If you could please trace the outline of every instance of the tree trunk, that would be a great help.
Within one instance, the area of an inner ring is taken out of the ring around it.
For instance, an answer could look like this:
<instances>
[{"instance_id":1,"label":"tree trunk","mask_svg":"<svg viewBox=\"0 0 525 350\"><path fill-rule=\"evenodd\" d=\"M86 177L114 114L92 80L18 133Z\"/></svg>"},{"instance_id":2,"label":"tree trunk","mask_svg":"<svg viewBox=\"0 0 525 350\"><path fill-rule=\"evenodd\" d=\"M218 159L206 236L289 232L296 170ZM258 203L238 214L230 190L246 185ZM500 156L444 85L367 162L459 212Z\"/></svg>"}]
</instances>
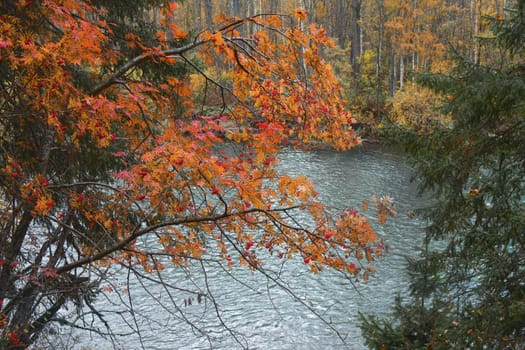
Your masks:
<instances>
[{"instance_id":1,"label":"tree trunk","mask_svg":"<svg viewBox=\"0 0 525 350\"><path fill-rule=\"evenodd\" d=\"M202 15L201 17L202 9L202 0L196 0L194 3L194 4L193 8L195 12L194 15L194 20L197 25L197 28L202 28L204 24L202 20Z\"/></svg>"},{"instance_id":2,"label":"tree trunk","mask_svg":"<svg viewBox=\"0 0 525 350\"><path fill-rule=\"evenodd\" d=\"M479 33L479 17L480 5L479 1L475 0L471 0L471 20L473 24L472 38L473 42L473 49L472 56L473 60L477 65L479 62L479 41L477 37Z\"/></svg>"},{"instance_id":3,"label":"tree trunk","mask_svg":"<svg viewBox=\"0 0 525 350\"><path fill-rule=\"evenodd\" d=\"M384 4L383 0L377 0L379 17L378 30L378 41L377 48L376 71L376 101L375 116L376 120L380 120L381 115L381 80L382 50L384 31L383 29L384 25Z\"/></svg>"},{"instance_id":4,"label":"tree trunk","mask_svg":"<svg viewBox=\"0 0 525 350\"><path fill-rule=\"evenodd\" d=\"M361 6L362 0L352 0L351 7L351 21L351 63L354 74L360 74L361 42L361 28L360 24L361 16Z\"/></svg>"},{"instance_id":5,"label":"tree trunk","mask_svg":"<svg viewBox=\"0 0 525 350\"><path fill-rule=\"evenodd\" d=\"M389 96L394 97L396 85L396 66L394 49L392 47L390 50L390 56L389 77Z\"/></svg>"},{"instance_id":6,"label":"tree trunk","mask_svg":"<svg viewBox=\"0 0 525 350\"><path fill-rule=\"evenodd\" d=\"M213 23L213 1L211 0L204 0L204 8L205 20L205 24L207 28L211 28L211 27Z\"/></svg>"},{"instance_id":7,"label":"tree trunk","mask_svg":"<svg viewBox=\"0 0 525 350\"><path fill-rule=\"evenodd\" d=\"M399 89L401 90L403 89L404 81L404 59L402 56L400 59L400 64L399 81Z\"/></svg>"},{"instance_id":8,"label":"tree trunk","mask_svg":"<svg viewBox=\"0 0 525 350\"><path fill-rule=\"evenodd\" d=\"M346 46L347 42L347 38L345 34L346 30L346 20L347 16L346 9L346 0L337 0L336 2L335 23L335 27L333 32L335 37L338 38L338 42L341 47Z\"/></svg>"},{"instance_id":9,"label":"tree trunk","mask_svg":"<svg viewBox=\"0 0 525 350\"><path fill-rule=\"evenodd\" d=\"M231 11L232 16L238 16L240 15L241 1L239 0L232 0L231 5Z\"/></svg>"},{"instance_id":10,"label":"tree trunk","mask_svg":"<svg viewBox=\"0 0 525 350\"><path fill-rule=\"evenodd\" d=\"M278 0L270 0L270 12L273 13L277 13L278 11Z\"/></svg>"}]
</instances>

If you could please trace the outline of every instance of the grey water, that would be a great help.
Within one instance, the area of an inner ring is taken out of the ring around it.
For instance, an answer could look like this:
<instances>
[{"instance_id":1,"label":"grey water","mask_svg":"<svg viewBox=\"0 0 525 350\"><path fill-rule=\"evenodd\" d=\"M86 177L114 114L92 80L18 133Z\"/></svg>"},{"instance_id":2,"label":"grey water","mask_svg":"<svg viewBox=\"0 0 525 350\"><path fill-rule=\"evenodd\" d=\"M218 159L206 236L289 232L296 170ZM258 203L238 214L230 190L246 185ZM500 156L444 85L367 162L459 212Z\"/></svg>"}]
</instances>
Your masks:
<instances>
[{"instance_id":1,"label":"grey water","mask_svg":"<svg viewBox=\"0 0 525 350\"><path fill-rule=\"evenodd\" d=\"M230 271L213 259L191 264L187 267L164 271L164 281L175 288L167 290L145 278L128 277L124 271L115 274L115 287L126 289L127 293L99 299L97 306L111 314L107 318L115 335L112 339L76 330L60 337L67 347L77 349L274 349L350 349L361 350L366 348L358 326L358 313L388 314L396 293L405 293L408 279L405 269L405 257L416 254L415 248L422 238L424 222L407 214L424 205L425 201L417 197L415 185L410 181L412 171L401 152L376 145L367 145L345 152L321 151L288 151L281 155L280 170L291 175L306 175L314 182L321 200L327 204L339 208L360 207L361 201L375 195L388 195L394 198L398 214L383 225L378 224L371 209L369 220L388 247L388 252L374 263L377 270L367 283L348 279L336 271L326 270L314 275L300 259L283 260L268 268L282 285L246 268L235 267ZM123 305L133 306L135 318L126 312L120 313ZM215 304L200 296L212 294Z\"/></svg>"}]
</instances>

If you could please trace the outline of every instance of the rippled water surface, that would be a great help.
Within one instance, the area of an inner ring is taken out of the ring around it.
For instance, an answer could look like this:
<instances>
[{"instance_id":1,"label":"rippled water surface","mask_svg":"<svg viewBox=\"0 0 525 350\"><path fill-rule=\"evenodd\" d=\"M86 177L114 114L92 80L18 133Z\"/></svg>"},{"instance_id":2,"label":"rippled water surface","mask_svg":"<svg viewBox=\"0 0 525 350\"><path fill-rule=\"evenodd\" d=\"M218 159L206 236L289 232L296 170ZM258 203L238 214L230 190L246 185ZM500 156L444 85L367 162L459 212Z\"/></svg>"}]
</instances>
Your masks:
<instances>
[{"instance_id":1,"label":"rippled water surface","mask_svg":"<svg viewBox=\"0 0 525 350\"><path fill-rule=\"evenodd\" d=\"M388 311L395 294L404 291L407 279L404 269L404 255L412 255L414 246L421 240L423 222L406 217L407 212L421 206L421 200L417 199L415 187L410 181L411 171L400 153L375 146L366 146L343 153L325 151L307 152L289 152L282 155L281 169L291 175L305 174L313 180L323 201L331 205L343 208L358 207L362 199L370 198L372 194L389 195L395 198L399 215L381 226L372 221L390 249L388 254L376 262L377 271L366 284L347 280L338 272L326 271L316 275L310 274L302 261L281 261L270 269L290 283L283 287L259 274L243 269L225 270L215 262L196 263L185 270L178 269L164 271L164 281L179 288L169 291L144 279L128 278L124 271L115 275L117 287L129 286L130 293L107 300L100 299L98 303L105 311L118 310L121 303L132 304L137 310L135 321L128 315L111 315L107 321L116 324L113 331L124 335L116 337L115 348L122 349L281 349L365 349L357 324L358 312L384 313ZM97 349L112 348L112 343L102 338L75 332L75 336L70 338L76 348L87 346ZM212 292L220 311L209 301L187 291ZM130 332L128 325L141 330L140 337L136 334L125 334Z\"/></svg>"}]
</instances>

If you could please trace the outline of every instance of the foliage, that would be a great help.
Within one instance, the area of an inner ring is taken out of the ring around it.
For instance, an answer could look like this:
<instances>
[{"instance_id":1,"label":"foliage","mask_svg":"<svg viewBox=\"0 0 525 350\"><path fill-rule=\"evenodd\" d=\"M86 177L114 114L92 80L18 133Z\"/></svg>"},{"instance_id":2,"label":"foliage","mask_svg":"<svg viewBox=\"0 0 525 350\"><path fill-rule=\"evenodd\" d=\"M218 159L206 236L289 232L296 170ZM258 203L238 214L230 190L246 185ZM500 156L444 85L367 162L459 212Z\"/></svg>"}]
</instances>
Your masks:
<instances>
[{"instance_id":1,"label":"foliage","mask_svg":"<svg viewBox=\"0 0 525 350\"><path fill-rule=\"evenodd\" d=\"M495 44L501 54L497 65L482 65L462 58L451 75L433 75L423 80L424 84L449 97L443 111L451 114L454 126L438 128L422 135L408 133L405 138L407 148L413 158L423 190L435 195L435 204L425 213L430 222L426 232L425 245L420 257L408 263L411 273L410 298L396 304L391 318L382 320L375 317L362 317L362 328L368 345L375 349L400 347L414 349L521 349L525 343L524 285L525 231L525 150L524 146L525 124L525 95L524 44L525 2L520 0L506 19L499 17L492 18L491 23Z\"/></svg>"},{"instance_id":2,"label":"foliage","mask_svg":"<svg viewBox=\"0 0 525 350\"><path fill-rule=\"evenodd\" d=\"M329 266L353 277L367 277L372 268L367 266L383 249L366 218L354 210L335 213L317 200L313 184L303 176L293 178L277 172L278 154L283 146L305 147L327 143L338 149L346 149L360 143L351 128L352 118L344 109L335 75L319 55L320 47L332 45L324 30L315 25L304 26L305 10L298 9L291 15L258 15L243 19L224 16L217 18L215 27L192 37L173 20L178 6L170 1L143 2L60 0L2 2L0 9L0 201L0 337L3 348L24 348L35 342L52 323L89 328L96 317L105 325L104 310L97 310L92 301L102 293L111 292L111 271L121 268L140 277L151 271L150 279L174 293L181 292L162 278L165 263L182 268L190 261L212 259L227 268L242 264L282 286L284 282L265 268L268 263L299 256L313 273ZM199 115L202 93L195 101L192 82L210 86L220 90L221 115ZM229 68L228 83L222 83L202 69L205 64ZM381 220L392 209L389 200L377 202ZM208 289L197 293L219 308ZM300 215L312 218L310 227L298 221ZM78 309L77 318L71 319L70 307ZM243 27L250 26L250 35L241 35ZM135 309L127 310L134 321ZM106 331L98 331L111 335L111 324Z\"/></svg>"},{"instance_id":3,"label":"foliage","mask_svg":"<svg viewBox=\"0 0 525 350\"><path fill-rule=\"evenodd\" d=\"M344 49L337 45L332 48L324 51L323 56L330 64L333 68L334 72L337 76L341 78L341 85L344 89L344 93L348 93L353 87L349 78L352 74L351 67L348 63L349 48Z\"/></svg>"},{"instance_id":4,"label":"foliage","mask_svg":"<svg viewBox=\"0 0 525 350\"><path fill-rule=\"evenodd\" d=\"M388 114L390 103L388 98L405 89L406 82L412 81L418 72L449 72L452 62L449 48L474 60L489 61L497 58L496 52L485 46L482 51L477 43L479 38L493 36L487 23L485 16L503 16L504 1L476 1L422 0L415 1L397 0L365 1L359 0L292 1L273 0L269 1L256 0L244 1L209 0L187 2L182 5L182 9L176 16L180 23L185 22L188 28L200 28L211 23L213 17L222 11L238 17L249 16L259 13L277 13L284 10L293 11L293 7L299 4L306 9L302 26L306 26L311 22L318 23L337 44L337 49L323 50L322 55L333 64L352 111L372 124L377 124ZM247 25L242 33L251 33L254 27Z\"/></svg>"},{"instance_id":5,"label":"foliage","mask_svg":"<svg viewBox=\"0 0 525 350\"><path fill-rule=\"evenodd\" d=\"M447 125L451 122L450 117L442 113L439 108L442 103L442 98L437 94L433 93L430 89L414 84L407 84L404 90L397 92L395 96L392 100L392 107L389 116L389 122L419 132L431 132L437 123Z\"/></svg>"}]
</instances>

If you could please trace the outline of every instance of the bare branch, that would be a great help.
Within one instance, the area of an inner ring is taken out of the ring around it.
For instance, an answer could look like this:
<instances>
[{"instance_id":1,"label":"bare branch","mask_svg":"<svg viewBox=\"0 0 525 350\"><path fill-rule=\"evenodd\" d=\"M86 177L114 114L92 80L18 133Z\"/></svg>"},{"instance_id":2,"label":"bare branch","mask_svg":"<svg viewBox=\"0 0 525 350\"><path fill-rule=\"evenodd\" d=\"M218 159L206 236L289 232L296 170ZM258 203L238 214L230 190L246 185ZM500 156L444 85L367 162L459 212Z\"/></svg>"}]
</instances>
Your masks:
<instances>
[{"instance_id":1,"label":"bare branch","mask_svg":"<svg viewBox=\"0 0 525 350\"><path fill-rule=\"evenodd\" d=\"M89 95L94 96L99 94L110 86L116 83L119 83L119 79L131 69L137 66L148 59L152 59L162 57L175 56L179 56L189 51L206 43L208 40L198 40L179 48L173 48L165 50L157 50L149 52L144 53L131 59L125 63L116 71L115 71L111 77L102 83L98 85L92 90L89 93Z\"/></svg>"}]
</instances>

